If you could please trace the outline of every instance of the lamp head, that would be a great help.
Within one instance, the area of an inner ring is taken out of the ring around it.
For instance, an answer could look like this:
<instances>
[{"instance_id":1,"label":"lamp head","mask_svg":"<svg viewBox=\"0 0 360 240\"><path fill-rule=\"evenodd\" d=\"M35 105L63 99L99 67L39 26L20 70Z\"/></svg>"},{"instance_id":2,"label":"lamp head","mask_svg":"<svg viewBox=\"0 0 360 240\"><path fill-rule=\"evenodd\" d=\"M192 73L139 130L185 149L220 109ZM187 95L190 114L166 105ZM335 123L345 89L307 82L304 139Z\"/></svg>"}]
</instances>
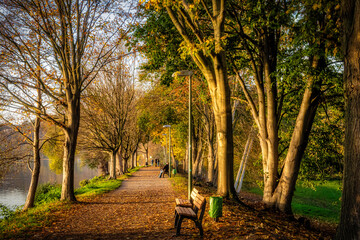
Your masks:
<instances>
[{"instance_id":1,"label":"lamp head","mask_svg":"<svg viewBox=\"0 0 360 240\"><path fill-rule=\"evenodd\" d=\"M189 76L193 75L193 71L187 70L181 70L183 71L178 71L173 73L172 76L173 77L185 76Z\"/></svg>"}]
</instances>

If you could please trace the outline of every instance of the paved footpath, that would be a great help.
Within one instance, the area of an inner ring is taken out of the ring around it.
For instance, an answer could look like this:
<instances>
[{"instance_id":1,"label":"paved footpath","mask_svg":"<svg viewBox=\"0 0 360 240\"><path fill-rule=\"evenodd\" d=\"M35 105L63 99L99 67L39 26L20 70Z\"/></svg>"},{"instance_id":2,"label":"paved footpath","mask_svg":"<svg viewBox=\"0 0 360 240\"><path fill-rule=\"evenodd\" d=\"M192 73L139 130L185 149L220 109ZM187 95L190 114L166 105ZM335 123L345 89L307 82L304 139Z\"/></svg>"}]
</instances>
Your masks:
<instances>
[{"instance_id":1,"label":"paved footpath","mask_svg":"<svg viewBox=\"0 0 360 240\"><path fill-rule=\"evenodd\" d=\"M123 182L121 187L114 191L95 198L86 200L78 204L71 205L70 209L60 213L58 219L52 226L47 228L40 234L35 235L33 239L185 239L190 237L189 235L185 236L175 237L175 229L173 229L175 199L176 195L172 189L167 177L163 178L158 178L159 172L159 168L155 167L149 167L141 169L132 176ZM198 234L198 231L192 230L190 234Z\"/></svg>"}]
</instances>

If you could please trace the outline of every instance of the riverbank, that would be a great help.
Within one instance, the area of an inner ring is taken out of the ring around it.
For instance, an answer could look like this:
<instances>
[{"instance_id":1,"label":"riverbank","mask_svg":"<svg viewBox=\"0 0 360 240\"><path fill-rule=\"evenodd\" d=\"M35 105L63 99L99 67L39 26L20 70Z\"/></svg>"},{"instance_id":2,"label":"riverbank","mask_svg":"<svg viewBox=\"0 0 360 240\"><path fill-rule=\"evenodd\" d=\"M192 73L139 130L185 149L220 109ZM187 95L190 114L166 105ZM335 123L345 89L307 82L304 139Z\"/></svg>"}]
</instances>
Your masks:
<instances>
[{"instance_id":1,"label":"riverbank","mask_svg":"<svg viewBox=\"0 0 360 240\"><path fill-rule=\"evenodd\" d=\"M26 199L31 179L31 174L26 163L17 164L10 168L4 178L0 180L0 205L3 205L12 210L16 209L20 206L25 204ZM41 161L41 164L39 180L39 185L48 184L48 183L55 184L62 184L62 174L57 174L50 169L50 164L49 160L44 157ZM85 179L90 179L98 175L98 169L92 169L86 166L82 166L80 158L76 158L74 165L74 188L80 188L79 182Z\"/></svg>"},{"instance_id":2,"label":"riverbank","mask_svg":"<svg viewBox=\"0 0 360 240\"><path fill-rule=\"evenodd\" d=\"M61 185L52 185L46 184L39 187L36 198L35 207L25 212L21 212L21 208L16 211L12 211L8 208L4 206L0 206L0 211L5 219L0 220L0 239L28 238L35 232L40 230L44 227L50 225L55 221L56 217L53 213L64 211L67 209L71 208L72 204L59 201L61 193ZM75 190L75 194L79 202L81 202L85 199L106 193L119 188L124 180L140 169L139 167L130 170L129 172L119 177L115 180L108 180L102 177L95 177L88 181L82 181L81 185L83 186Z\"/></svg>"}]
</instances>

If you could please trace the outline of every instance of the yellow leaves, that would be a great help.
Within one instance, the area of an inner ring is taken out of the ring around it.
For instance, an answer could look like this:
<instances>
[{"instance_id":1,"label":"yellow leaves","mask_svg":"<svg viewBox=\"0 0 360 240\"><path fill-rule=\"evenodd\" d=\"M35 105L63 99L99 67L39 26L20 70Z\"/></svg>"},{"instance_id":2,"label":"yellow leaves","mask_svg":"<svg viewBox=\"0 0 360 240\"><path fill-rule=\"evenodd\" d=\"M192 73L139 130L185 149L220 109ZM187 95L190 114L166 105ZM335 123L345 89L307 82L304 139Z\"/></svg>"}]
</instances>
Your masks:
<instances>
[{"instance_id":1,"label":"yellow leaves","mask_svg":"<svg viewBox=\"0 0 360 240\"><path fill-rule=\"evenodd\" d=\"M317 9L321 8L321 3L316 3L312 6L313 10L317 10Z\"/></svg>"}]
</instances>

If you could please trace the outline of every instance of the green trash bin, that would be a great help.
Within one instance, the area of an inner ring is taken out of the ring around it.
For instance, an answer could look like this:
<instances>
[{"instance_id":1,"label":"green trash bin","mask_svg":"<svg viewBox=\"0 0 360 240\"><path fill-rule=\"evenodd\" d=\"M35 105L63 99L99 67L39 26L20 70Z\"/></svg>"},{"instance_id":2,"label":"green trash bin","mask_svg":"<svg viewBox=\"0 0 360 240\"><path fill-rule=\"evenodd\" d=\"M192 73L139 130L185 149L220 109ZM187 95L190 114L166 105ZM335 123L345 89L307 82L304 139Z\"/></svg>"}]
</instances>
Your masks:
<instances>
[{"instance_id":1,"label":"green trash bin","mask_svg":"<svg viewBox=\"0 0 360 240\"><path fill-rule=\"evenodd\" d=\"M177 174L177 170L176 169L172 169L172 174L175 176Z\"/></svg>"},{"instance_id":2,"label":"green trash bin","mask_svg":"<svg viewBox=\"0 0 360 240\"><path fill-rule=\"evenodd\" d=\"M218 221L218 218L221 217L222 217L222 206L223 198L221 197L210 197L210 202L209 200L210 207L209 214L212 219L213 217L215 221Z\"/></svg>"}]
</instances>

